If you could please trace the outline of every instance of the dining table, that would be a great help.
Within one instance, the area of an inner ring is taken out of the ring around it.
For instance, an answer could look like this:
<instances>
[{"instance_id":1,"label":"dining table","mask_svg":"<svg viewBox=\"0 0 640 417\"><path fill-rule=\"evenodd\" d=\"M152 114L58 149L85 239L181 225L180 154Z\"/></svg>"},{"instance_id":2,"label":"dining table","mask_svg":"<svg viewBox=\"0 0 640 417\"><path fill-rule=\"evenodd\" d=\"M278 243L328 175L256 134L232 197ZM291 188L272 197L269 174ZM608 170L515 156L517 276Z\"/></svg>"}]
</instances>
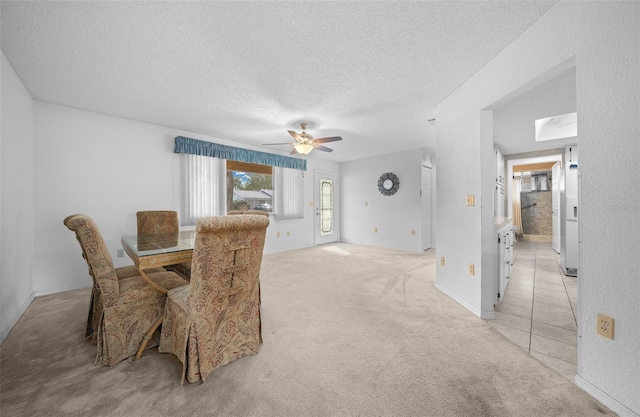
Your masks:
<instances>
[{"instance_id":1,"label":"dining table","mask_svg":"<svg viewBox=\"0 0 640 417\"><path fill-rule=\"evenodd\" d=\"M129 235L121 237L121 242L124 250L133 261L145 281L154 288L159 291L166 294L168 290L162 287L149 278L145 270L152 268L187 263L191 262L196 234L196 230L182 230L176 233L165 235ZM160 318L147 333L135 357L139 359L152 335L162 322L162 318Z\"/></svg>"}]
</instances>

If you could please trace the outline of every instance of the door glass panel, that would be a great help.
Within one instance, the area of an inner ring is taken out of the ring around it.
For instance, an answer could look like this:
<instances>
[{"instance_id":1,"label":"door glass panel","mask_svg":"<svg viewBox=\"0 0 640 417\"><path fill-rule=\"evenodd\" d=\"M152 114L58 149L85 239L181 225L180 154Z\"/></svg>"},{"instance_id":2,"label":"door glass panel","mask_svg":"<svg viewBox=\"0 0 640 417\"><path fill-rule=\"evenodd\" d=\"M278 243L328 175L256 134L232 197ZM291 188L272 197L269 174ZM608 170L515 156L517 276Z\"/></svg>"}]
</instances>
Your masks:
<instances>
[{"instance_id":1,"label":"door glass panel","mask_svg":"<svg viewBox=\"0 0 640 417\"><path fill-rule=\"evenodd\" d=\"M321 199L320 212L320 235L323 236L333 233L333 187L333 181L328 179L321 179L320 186L320 195Z\"/></svg>"}]
</instances>

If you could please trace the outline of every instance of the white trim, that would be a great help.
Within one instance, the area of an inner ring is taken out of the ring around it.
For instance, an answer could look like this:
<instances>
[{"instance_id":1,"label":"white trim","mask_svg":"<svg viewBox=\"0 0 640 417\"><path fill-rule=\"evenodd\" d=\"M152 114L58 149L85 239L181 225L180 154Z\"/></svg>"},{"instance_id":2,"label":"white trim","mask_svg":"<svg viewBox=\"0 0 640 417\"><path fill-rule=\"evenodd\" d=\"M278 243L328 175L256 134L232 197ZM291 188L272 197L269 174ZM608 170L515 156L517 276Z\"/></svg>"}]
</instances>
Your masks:
<instances>
[{"instance_id":1,"label":"white trim","mask_svg":"<svg viewBox=\"0 0 640 417\"><path fill-rule=\"evenodd\" d=\"M11 321L8 324L0 333L0 344L2 344L10 332L22 315L33 301L36 297L35 292L33 292L18 310Z\"/></svg>"},{"instance_id":2,"label":"white trim","mask_svg":"<svg viewBox=\"0 0 640 417\"><path fill-rule=\"evenodd\" d=\"M74 290L82 288L91 288L92 284L88 284L84 283L86 284L76 285L72 286L63 288L49 289L37 291L34 292L35 296L35 297L39 297L52 294Z\"/></svg>"},{"instance_id":3,"label":"white trim","mask_svg":"<svg viewBox=\"0 0 640 417\"><path fill-rule=\"evenodd\" d=\"M47 295L68 291L83 288L90 288L92 285L83 284L59 289L50 289L38 291L34 291L23 304L18 310L12 319L9 323L0 333L0 344L2 344L13 328L17 322L25 312L26 310L36 298Z\"/></svg>"},{"instance_id":4,"label":"white trim","mask_svg":"<svg viewBox=\"0 0 640 417\"><path fill-rule=\"evenodd\" d=\"M607 394L601 390L579 376L577 374L574 381L576 385L604 405L621 417L640 417L640 415L636 413Z\"/></svg>"},{"instance_id":5,"label":"white trim","mask_svg":"<svg viewBox=\"0 0 640 417\"><path fill-rule=\"evenodd\" d=\"M466 301L455 294L451 292L447 289L437 284L434 284L435 288L444 293L448 296L456 301L475 315L480 318L486 320L491 320L495 319L495 312L491 311L492 312L482 312L470 304Z\"/></svg>"}]
</instances>

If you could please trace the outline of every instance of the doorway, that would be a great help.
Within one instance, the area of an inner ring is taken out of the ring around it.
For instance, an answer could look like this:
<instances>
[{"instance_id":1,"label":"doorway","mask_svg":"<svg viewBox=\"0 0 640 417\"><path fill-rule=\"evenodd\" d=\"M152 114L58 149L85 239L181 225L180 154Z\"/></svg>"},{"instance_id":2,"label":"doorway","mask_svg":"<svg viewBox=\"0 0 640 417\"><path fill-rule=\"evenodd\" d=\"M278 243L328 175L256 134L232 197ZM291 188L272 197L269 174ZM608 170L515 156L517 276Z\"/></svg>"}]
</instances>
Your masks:
<instances>
[{"instance_id":1,"label":"doorway","mask_svg":"<svg viewBox=\"0 0 640 417\"><path fill-rule=\"evenodd\" d=\"M338 175L334 173L315 171L314 177L315 215L315 245L337 242L339 239L339 214L338 210L339 204L338 200L339 192Z\"/></svg>"}]
</instances>

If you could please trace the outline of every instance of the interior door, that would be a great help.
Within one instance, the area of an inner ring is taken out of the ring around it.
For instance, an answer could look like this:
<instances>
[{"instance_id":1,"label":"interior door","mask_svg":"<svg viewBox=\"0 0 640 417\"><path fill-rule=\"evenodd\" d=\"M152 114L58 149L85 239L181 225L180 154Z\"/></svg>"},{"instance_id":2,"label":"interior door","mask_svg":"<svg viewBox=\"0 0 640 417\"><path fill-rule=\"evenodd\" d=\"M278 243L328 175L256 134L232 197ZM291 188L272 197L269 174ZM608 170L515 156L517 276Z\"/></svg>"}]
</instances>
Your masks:
<instances>
[{"instance_id":1,"label":"interior door","mask_svg":"<svg viewBox=\"0 0 640 417\"><path fill-rule=\"evenodd\" d=\"M552 249L558 253L561 251L561 242L560 235L561 227L560 220L561 222L560 213L560 189L559 185L560 173L560 163L555 163L552 168Z\"/></svg>"},{"instance_id":2,"label":"interior door","mask_svg":"<svg viewBox=\"0 0 640 417\"><path fill-rule=\"evenodd\" d=\"M432 248L432 241L431 237L432 233L431 222L431 176L432 172L430 167L424 166L422 168L422 178L421 195L422 209L421 227L422 251Z\"/></svg>"},{"instance_id":3,"label":"interior door","mask_svg":"<svg viewBox=\"0 0 640 417\"><path fill-rule=\"evenodd\" d=\"M315 227L315 244L318 245L339 241L339 231L338 176L334 173L315 171L315 208L316 212Z\"/></svg>"}]
</instances>

